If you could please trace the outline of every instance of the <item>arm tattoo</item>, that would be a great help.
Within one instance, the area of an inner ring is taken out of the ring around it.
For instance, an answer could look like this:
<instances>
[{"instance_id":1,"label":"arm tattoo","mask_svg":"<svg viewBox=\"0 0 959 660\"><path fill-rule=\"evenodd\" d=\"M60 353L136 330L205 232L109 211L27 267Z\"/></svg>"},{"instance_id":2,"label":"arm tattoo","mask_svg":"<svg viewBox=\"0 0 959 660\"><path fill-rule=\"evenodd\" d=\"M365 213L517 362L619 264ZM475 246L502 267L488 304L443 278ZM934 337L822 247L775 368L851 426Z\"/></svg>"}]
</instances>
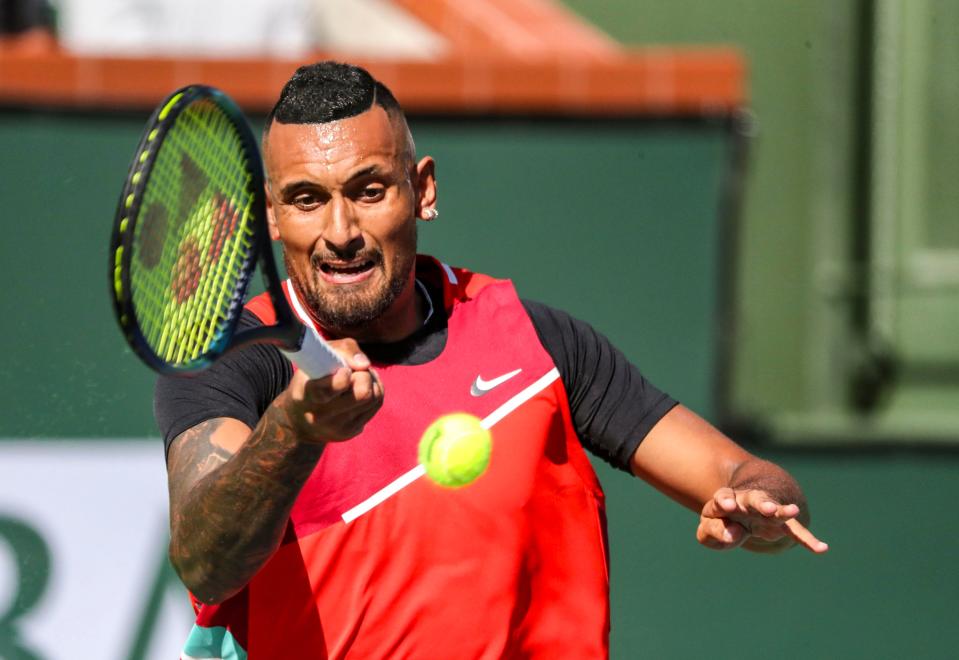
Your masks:
<instances>
[{"instance_id":1,"label":"arm tattoo","mask_svg":"<svg viewBox=\"0 0 959 660\"><path fill-rule=\"evenodd\" d=\"M169 468L171 529L170 557L182 580L199 600L210 603L220 602L241 589L266 562L279 546L295 499L321 455L323 444L300 443L282 417L283 413L271 406L240 448L234 454L216 441L224 421L216 419L202 423L180 435L171 447Z\"/></svg>"},{"instance_id":2,"label":"arm tattoo","mask_svg":"<svg viewBox=\"0 0 959 660\"><path fill-rule=\"evenodd\" d=\"M177 447L175 458L171 456L169 468L169 479L171 507L185 495L199 479L229 460L233 454L220 446L213 443L212 437L223 424L223 419L211 419L187 430L176 439Z\"/></svg>"}]
</instances>

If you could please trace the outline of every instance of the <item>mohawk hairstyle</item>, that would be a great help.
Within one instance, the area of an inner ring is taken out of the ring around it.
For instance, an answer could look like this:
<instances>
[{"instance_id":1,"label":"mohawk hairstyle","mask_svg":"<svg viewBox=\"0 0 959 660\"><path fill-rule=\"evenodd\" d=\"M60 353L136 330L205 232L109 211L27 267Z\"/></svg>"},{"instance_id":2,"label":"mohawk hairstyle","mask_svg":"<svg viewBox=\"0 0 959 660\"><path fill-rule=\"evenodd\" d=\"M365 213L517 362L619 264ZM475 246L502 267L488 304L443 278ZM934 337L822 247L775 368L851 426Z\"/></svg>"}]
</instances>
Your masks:
<instances>
[{"instance_id":1,"label":"mohawk hairstyle","mask_svg":"<svg viewBox=\"0 0 959 660\"><path fill-rule=\"evenodd\" d=\"M326 123L356 116L368 110L374 105L379 105L389 114L402 116L402 109L389 89L371 76L369 72L357 66L333 61L324 61L299 67L282 90L278 100L268 116L266 124L267 130L273 121L284 124Z\"/></svg>"}]
</instances>

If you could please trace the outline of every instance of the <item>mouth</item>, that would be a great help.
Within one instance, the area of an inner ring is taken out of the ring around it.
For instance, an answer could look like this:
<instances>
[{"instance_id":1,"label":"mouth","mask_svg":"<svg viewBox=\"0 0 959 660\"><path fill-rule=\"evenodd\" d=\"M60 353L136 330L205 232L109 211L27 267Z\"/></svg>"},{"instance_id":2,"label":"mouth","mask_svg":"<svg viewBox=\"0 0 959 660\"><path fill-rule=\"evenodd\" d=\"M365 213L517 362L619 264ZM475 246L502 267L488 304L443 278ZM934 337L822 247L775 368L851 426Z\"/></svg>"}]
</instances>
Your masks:
<instances>
[{"instance_id":1,"label":"mouth","mask_svg":"<svg viewBox=\"0 0 959 660\"><path fill-rule=\"evenodd\" d=\"M349 261L322 261L319 266L319 271L323 279L334 284L345 284L359 282L368 278L373 272L376 262L371 259L360 259Z\"/></svg>"}]
</instances>

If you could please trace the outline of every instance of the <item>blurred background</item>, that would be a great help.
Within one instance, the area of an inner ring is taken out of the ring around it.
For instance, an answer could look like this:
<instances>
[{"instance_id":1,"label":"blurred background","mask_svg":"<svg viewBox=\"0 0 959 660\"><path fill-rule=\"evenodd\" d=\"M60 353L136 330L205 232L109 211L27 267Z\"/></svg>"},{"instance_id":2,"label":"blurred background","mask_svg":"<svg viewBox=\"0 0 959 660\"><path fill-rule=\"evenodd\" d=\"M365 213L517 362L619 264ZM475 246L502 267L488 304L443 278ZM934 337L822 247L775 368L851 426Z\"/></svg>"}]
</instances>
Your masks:
<instances>
[{"instance_id":1,"label":"blurred background","mask_svg":"<svg viewBox=\"0 0 959 660\"><path fill-rule=\"evenodd\" d=\"M256 128L297 64L333 56L362 64L387 83L407 109L419 152L436 157L442 218L421 231L422 249L456 265L513 279L522 295L564 308L602 330L658 385L753 449L793 471L809 495L815 530L833 549L820 558L796 550L779 557L709 552L695 543L696 517L636 480L596 462L609 499L613 658L947 658L957 647L959 516L953 506L959 486L959 0L604 0L292 0L240 3L175 0L0 1L0 266L3 270L0 395L0 658L176 658L192 620L185 594L166 561L167 521L163 449L152 419L152 374L128 351L113 320L107 290L107 244L116 200L143 125L155 103L176 87L196 81L221 87L241 103Z\"/></svg>"}]
</instances>

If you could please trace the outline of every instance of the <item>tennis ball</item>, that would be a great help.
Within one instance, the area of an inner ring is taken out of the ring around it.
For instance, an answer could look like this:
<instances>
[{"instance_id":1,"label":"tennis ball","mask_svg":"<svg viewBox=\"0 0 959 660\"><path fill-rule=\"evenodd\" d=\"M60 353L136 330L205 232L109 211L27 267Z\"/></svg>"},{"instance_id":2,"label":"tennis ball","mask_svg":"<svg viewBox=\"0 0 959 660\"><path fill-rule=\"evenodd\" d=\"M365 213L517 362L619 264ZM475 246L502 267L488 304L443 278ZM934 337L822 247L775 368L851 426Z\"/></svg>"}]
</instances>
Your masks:
<instances>
[{"instance_id":1,"label":"tennis ball","mask_svg":"<svg viewBox=\"0 0 959 660\"><path fill-rule=\"evenodd\" d=\"M488 466L491 452L492 438L490 432L481 426L480 419L468 413L455 413L439 417L424 432L419 445L419 461L425 467L427 476L436 483L443 486L456 488L470 484L483 474Z\"/></svg>"}]
</instances>

